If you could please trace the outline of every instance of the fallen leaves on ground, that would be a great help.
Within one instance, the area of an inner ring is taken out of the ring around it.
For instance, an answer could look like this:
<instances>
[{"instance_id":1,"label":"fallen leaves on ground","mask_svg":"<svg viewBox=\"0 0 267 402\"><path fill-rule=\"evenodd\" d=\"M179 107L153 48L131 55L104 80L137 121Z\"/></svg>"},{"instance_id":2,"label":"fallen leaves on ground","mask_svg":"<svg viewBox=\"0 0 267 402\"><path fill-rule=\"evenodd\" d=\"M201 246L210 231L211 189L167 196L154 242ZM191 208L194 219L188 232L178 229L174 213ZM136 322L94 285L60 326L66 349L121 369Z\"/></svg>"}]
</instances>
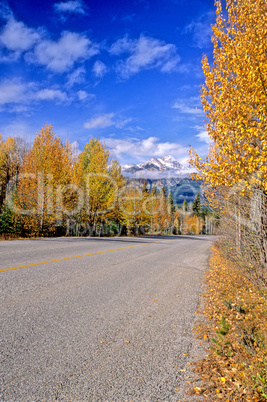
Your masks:
<instances>
[{"instance_id":1,"label":"fallen leaves on ground","mask_svg":"<svg viewBox=\"0 0 267 402\"><path fill-rule=\"evenodd\" d=\"M192 389L190 393L205 396L207 400L242 401L258 402L267 400L267 289L254 285L250 279L248 273L236 267L226 259L218 242L213 248L210 263L210 268L206 273L206 282L207 286L202 296L203 306L198 312L203 318L197 325L195 329L198 338L202 340L208 349L208 355L196 364L196 371L202 381L201 385Z\"/></svg>"}]
</instances>

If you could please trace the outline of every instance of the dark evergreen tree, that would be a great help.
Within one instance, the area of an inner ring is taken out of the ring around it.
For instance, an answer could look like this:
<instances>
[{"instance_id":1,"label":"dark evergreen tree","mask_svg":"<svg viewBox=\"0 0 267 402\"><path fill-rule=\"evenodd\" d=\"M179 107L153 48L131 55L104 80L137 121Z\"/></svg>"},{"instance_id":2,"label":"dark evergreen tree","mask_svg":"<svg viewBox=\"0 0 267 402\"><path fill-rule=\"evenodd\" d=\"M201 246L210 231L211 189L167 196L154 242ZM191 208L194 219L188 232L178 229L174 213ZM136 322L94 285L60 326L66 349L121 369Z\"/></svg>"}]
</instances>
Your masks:
<instances>
[{"instance_id":1,"label":"dark evergreen tree","mask_svg":"<svg viewBox=\"0 0 267 402\"><path fill-rule=\"evenodd\" d=\"M208 214L209 211L208 210L206 206L204 209L203 207L202 213L202 217L205 218Z\"/></svg>"},{"instance_id":2,"label":"dark evergreen tree","mask_svg":"<svg viewBox=\"0 0 267 402\"><path fill-rule=\"evenodd\" d=\"M182 210L185 212L189 211L188 210L188 206L187 201L185 198L182 205Z\"/></svg>"},{"instance_id":3,"label":"dark evergreen tree","mask_svg":"<svg viewBox=\"0 0 267 402\"><path fill-rule=\"evenodd\" d=\"M20 222L18 217L16 217L16 216L12 210L6 206L4 206L0 215L0 233L6 234L11 233L19 233L21 230Z\"/></svg>"},{"instance_id":4,"label":"dark evergreen tree","mask_svg":"<svg viewBox=\"0 0 267 402\"><path fill-rule=\"evenodd\" d=\"M175 207L172 193L170 192L167 198L168 208L168 209L169 212L172 216L175 211Z\"/></svg>"},{"instance_id":5,"label":"dark evergreen tree","mask_svg":"<svg viewBox=\"0 0 267 402\"><path fill-rule=\"evenodd\" d=\"M193 202L192 208L193 212L196 216L200 216L202 211L201 199L200 196L199 191L196 195L196 196Z\"/></svg>"}]
</instances>

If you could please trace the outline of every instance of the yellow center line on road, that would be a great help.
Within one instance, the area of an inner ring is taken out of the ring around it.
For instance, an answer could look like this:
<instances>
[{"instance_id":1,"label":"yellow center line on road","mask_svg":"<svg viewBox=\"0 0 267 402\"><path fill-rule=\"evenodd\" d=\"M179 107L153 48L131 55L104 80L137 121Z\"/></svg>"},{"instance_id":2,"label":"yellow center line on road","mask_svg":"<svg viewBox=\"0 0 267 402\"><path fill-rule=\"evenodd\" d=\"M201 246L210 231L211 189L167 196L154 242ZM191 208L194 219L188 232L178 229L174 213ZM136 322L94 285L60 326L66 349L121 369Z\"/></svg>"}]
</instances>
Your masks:
<instances>
[{"instance_id":1,"label":"yellow center line on road","mask_svg":"<svg viewBox=\"0 0 267 402\"><path fill-rule=\"evenodd\" d=\"M0 271L1 272L9 271L34 266L46 264L51 263L68 260L85 257L101 254L117 251L121 250L126 249L143 246L150 244L155 244L165 242L170 240L163 240L161 241L153 242L123 247L109 250L102 251L86 254L75 256L68 257L57 259L29 264L20 266L2 269Z\"/></svg>"}]
</instances>

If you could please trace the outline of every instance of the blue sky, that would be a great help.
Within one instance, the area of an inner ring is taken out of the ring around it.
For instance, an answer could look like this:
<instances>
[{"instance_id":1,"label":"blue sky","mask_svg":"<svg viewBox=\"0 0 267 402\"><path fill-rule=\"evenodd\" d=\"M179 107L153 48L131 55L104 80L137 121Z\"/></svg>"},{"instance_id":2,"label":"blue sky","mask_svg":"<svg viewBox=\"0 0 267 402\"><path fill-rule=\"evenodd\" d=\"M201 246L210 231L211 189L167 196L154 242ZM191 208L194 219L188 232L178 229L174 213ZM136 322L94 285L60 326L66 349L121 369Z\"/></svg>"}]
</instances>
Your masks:
<instances>
[{"instance_id":1,"label":"blue sky","mask_svg":"<svg viewBox=\"0 0 267 402\"><path fill-rule=\"evenodd\" d=\"M161 157L169 154L184 162L188 157L187 151L189 143L202 154L207 152L208 137L204 127L204 117L199 98L200 87L204 80L201 65L202 54L212 57L211 32L210 25L215 22L214 0L93 0L89 1L75 0L58 1L28 0L11 0L0 4L0 131L3 136L21 136L32 142L35 134L47 123L53 125L55 133L64 140L68 138L80 150L90 138L98 137L106 143L112 155L122 163L142 162L152 157Z\"/></svg>"}]
</instances>

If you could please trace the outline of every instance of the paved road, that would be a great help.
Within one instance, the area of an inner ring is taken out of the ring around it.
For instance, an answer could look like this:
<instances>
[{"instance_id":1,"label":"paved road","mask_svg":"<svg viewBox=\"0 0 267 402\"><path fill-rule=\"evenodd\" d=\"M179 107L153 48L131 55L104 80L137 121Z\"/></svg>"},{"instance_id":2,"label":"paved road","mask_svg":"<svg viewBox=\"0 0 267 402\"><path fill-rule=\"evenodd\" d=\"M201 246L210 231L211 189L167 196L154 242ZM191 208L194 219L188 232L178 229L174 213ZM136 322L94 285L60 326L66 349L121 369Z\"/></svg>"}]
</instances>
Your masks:
<instances>
[{"instance_id":1,"label":"paved road","mask_svg":"<svg viewBox=\"0 0 267 402\"><path fill-rule=\"evenodd\" d=\"M61 238L11 241L0 242L1 313L1 382L0 401L174 401L185 400L185 390L191 353L196 349L197 342L193 337L191 330L200 290L203 271L206 267L212 238L204 236L194 237L138 238Z\"/></svg>"}]
</instances>

